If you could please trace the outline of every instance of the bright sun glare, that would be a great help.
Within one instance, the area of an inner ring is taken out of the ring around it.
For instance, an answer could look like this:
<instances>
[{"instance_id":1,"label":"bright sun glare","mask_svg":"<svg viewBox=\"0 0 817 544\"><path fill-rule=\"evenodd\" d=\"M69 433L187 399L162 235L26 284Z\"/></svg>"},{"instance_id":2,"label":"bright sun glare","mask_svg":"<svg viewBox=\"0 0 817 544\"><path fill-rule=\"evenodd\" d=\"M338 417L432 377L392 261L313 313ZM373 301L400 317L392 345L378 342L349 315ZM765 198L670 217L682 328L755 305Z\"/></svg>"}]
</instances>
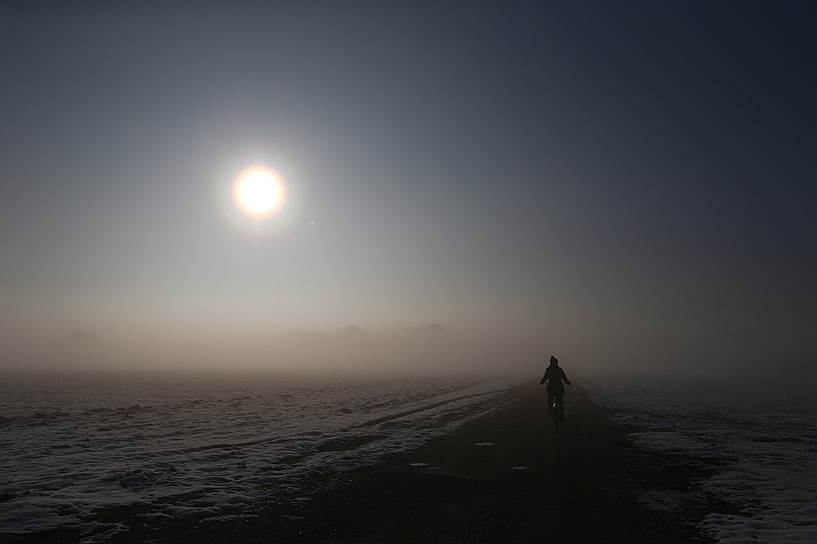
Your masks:
<instances>
[{"instance_id":1,"label":"bright sun glare","mask_svg":"<svg viewBox=\"0 0 817 544\"><path fill-rule=\"evenodd\" d=\"M232 186L232 197L237 207L246 215L255 219L266 219L281 209L286 196L286 188L280 175L272 169L262 165L253 165L242 170L237 176Z\"/></svg>"}]
</instances>

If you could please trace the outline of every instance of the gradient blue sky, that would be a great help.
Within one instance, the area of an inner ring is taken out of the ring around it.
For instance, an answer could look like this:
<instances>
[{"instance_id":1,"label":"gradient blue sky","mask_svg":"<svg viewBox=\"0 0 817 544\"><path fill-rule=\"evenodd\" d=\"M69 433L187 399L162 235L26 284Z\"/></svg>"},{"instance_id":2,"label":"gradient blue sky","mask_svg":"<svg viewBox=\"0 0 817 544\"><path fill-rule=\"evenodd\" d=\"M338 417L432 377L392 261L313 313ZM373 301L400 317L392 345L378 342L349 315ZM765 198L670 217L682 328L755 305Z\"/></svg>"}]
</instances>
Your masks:
<instances>
[{"instance_id":1,"label":"gradient blue sky","mask_svg":"<svg viewBox=\"0 0 817 544\"><path fill-rule=\"evenodd\" d=\"M800 361L816 353L811 327L817 299L817 236L812 209L815 201L815 18L810 3L503 2L484 7L474 3L200 2L32 2L4 2L0 10L0 314L9 339L23 331L137 327L145 323L182 329L196 325L231 328L328 328L353 323L369 328L400 327L434 321L456 328L508 330L530 335L682 346L688 351L722 342L734 356L750 345ZM284 214L258 230L235 217L228 196L229 181L241 167L260 160L280 170L293 193Z\"/></svg>"}]
</instances>

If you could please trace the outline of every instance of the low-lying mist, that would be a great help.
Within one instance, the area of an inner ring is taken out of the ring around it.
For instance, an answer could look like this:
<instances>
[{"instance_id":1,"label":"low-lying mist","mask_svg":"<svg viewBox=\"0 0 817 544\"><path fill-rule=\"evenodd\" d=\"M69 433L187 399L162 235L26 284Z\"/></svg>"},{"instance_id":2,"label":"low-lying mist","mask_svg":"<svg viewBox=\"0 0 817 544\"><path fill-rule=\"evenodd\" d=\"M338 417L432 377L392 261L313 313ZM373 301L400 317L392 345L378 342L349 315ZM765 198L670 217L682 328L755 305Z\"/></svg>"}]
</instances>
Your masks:
<instances>
[{"instance_id":1,"label":"low-lying mist","mask_svg":"<svg viewBox=\"0 0 817 544\"><path fill-rule=\"evenodd\" d=\"M816 350L799 341L797 350L774 338L755 335L650 338L618 335L516 332L498 329L468 330L432 323L415 326L387 329L372 329L351 325L328 329L290 329L262 330L243 327L165 326L110 330L79 328L39 335L5 334L0 345L0 370L13 371L39 370L168 371L233 373L265 373L312 376L337 379L353 379L362 377L474 375L539 378L550 355L554 353L573 380L589 379L633 383L645 382L681 385L721 384L725 387L789 383L814 383L817 379L813 354Z\"/></svg>"},{"instance_id":2,"label":"low-lying mist","mask_svg":"<svg viewBox=\"0 0 817 544\"><path fill-rule=\"evenodd\" d=\"M311 329L282 330L261 332L202 328L145 332L121 331L105 334L89 329L77 328L54 340L31 339L27 342L5 342L2 368L9 370L112 370L145 371L172 370L216 372L269 372L273 373L356 377L361 376L468 374L522 374L539 371L541 356L536 355L538 348L519 338L500 334L485 335L452 331L436 323L375 332L352 325L327 330Z\"/></svg>"}]
</instances>

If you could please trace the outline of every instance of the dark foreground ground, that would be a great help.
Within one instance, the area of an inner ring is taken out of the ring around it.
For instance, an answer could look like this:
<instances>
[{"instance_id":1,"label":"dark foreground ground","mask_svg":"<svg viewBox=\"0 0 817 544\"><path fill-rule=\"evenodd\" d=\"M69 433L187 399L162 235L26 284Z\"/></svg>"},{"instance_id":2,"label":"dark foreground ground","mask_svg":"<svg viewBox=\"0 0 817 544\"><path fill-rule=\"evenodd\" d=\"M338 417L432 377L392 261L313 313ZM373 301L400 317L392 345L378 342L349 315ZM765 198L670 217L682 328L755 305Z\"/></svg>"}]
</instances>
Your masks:
<instances>
[{"instance_id":1,"label":"dark foreground ground","mask_svg":"<svg viewBox=\"0 0 817 544\"><path fill-rule=\"evenodd\" d=\"M693 459L660 457L636 451L626 441L626 429L611 423L607 414L574 386L567 400L567 420L558 436L545 412L543 387L532 385L511 391L509 404L498 412L464 425L453 434L433 441L421 449L394 457L386 463L341 476L315 475L309 500L270 499L256 518L215 523L209 522L153 527L131 520L131 530L114 538L114 542L199 542L222 543L267 542L406 542L474 543L505 542L539 542L670 543L709 542L691 525L713 506L702 494L689 492L691 481L704 475L704 466ZM645 497L675 497L664 511L650 510L642 503Z\"/></svg>"},{"instance_id":2,"label":"dark foreground ground","mask_svg":"<svg viewBox=\"0 0 817 544\"><path fill-rule=\"evenodd\" d=\"M661 459L640 454L626 443L626 430L611 423L607 414L580 391L567 400L572 408L560 433L556 434L546 413L542 386L531 386L514 391L512 403L500 413L477 420L415 452L394 459L384 466L353 475L345 485L317 499L310 505L305 522L292 528L287 539L309 542L572 542L707 542L688 521L701 516L705 504L690 504L675 513L659 514L644 507L638 499L651 491L666 489L685 492L694 478L701 476L702 466L692 459ZM427 467L411 467L416 462L428 463ZM474 446L488 441L494 446Z\"/></svg>"}]
</instances>

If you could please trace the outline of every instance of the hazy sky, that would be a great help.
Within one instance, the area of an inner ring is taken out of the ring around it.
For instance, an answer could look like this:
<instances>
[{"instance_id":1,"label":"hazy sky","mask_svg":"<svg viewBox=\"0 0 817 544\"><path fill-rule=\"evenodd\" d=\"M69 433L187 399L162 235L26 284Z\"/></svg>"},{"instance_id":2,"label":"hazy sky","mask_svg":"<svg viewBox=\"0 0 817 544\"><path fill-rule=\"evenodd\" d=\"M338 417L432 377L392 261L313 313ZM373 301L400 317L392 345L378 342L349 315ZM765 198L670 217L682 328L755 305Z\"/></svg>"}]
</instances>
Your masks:
<instances>
[{"instance_id":1,"label":"hazy sky","mask_svg":"<svg viewBox=\"0 0 817 544\"><path fill-rule=\"evenodd\" d=\"M817 353L812 329L817 301L817 228L815 224L817 49L811 3L530 3L352 2L25 2L2 2L0 21L0 315L6 345L25 333L67 334L76 327L96 331L221 329L231 331L332 328L353 323L369 329L393 329L437 321L454 330L487 330L558 341L594 345L593 356L677 357L714 350L726 359L757 352L800 363ZM284 175L291 195L282 213L260 227L238 217L229 198L229 183L242 166L263 161Z\"/></svg>"}]
</instances>

